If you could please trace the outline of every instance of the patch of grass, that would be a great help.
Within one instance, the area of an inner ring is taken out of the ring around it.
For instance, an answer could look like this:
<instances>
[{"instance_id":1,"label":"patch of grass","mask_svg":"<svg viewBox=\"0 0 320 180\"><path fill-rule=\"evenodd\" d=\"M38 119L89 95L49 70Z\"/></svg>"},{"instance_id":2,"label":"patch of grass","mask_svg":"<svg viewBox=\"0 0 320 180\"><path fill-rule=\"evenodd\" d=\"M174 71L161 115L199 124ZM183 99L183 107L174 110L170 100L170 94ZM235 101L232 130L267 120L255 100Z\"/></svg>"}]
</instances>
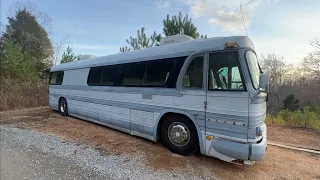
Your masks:
<instances>
[{"instance_id":1,"label":"patch of grass","mask_svg":"<svg viewBox=\"0 0 320 180\"><path fill-rule=\"evenodd\" d=\"M266 123L271 124L273 124L281 126L296 127L300 127L314 129L320 129L320 114L319 107L311 107L307 106L300 111L297 111L281 110L276 116L268 115L267 114Z\"/></svg>"}]
</instances>

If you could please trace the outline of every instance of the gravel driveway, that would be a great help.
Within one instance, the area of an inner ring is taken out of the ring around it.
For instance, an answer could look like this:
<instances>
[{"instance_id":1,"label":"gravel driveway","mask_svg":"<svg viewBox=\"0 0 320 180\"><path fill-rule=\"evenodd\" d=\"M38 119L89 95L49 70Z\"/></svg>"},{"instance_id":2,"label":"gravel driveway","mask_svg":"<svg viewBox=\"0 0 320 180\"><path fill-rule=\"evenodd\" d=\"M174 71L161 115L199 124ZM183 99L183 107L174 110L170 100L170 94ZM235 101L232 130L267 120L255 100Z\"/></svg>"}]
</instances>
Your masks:
<instances>
[{"instance_id":1,"label":"gravel driveway","mask_svg":"<svg viewBox=\"0 0 320 180\"><path fill-rule=\"evenodd\" d=\"M79 148L70 144L64 144L57 138L50 136L42 136L37 133L27 131L14 128L10 128L0 127L1 133L1 180L9 180L22 179L31 180L42 179L46 180L55 179L104 179L108 177L97 173L91 168L81 165L80 163L73 160L66 154L63 156L64 153L71 153L72 149ZM56 153L59 149L65 152Z\"/></svg>"},{"instance_id":2,"label":"gravel driveway","mask_svg":"<svg viewBox=\"0 0 320 180\"><path fill-rule=\"evenodd\" d=\"M105 156L100 155L100 152L84 145L78 145L74 142L66 142L55 136L42 134L38 132L9 127L0 126L1 136L1 169L0 174L1 180L13 180L17 179L34 180L41 179L45 180L70 179L80 180L85 179L95 179L99 180L114 179L204 179L199 177L186 176L177 172L156 172L151 169L145 167L141 162L141 157L129 155Z\"/></svg>"}]
</instances>

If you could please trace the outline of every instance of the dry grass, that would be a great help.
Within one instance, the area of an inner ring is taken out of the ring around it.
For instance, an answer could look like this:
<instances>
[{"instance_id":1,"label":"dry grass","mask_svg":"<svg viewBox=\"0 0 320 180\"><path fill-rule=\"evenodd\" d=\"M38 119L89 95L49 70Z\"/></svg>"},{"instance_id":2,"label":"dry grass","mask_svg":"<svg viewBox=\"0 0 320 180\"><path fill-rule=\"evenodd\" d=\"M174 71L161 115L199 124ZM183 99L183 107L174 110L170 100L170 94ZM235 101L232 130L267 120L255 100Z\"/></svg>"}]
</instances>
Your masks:
<instances>
[{"instance_id":1,"label":"dry grass","mask_svg":"<svg viewBox=\"0 0 320 180\"><path fill-rule=\"evenodd\" d=\"M38 81L36 82L23 82L18 80L8 79L2 79L0 85L0 111L7 110L23 108L28 108L33 107L44 106L48 105L48 87L47 83Z\"/></svg>"}]
</instances>

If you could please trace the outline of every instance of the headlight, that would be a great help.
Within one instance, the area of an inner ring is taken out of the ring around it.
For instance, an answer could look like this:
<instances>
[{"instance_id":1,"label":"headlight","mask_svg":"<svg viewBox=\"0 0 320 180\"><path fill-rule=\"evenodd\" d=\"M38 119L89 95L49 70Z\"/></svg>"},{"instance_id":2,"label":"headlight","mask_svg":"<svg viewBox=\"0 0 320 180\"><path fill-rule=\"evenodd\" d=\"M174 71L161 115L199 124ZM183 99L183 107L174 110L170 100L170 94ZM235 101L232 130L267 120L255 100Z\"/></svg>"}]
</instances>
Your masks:
<instances>
[{"instance_id":1,"label":"headlight","mask_svg":"<svg viewBox=\"0 0 320 180\"><path fill-rule=\"evenodd\" d=\"M263 132L263 130L262 126L258 126L260 127L256 127L256 136L262 136Z\"/></svg>"}]
</instances>

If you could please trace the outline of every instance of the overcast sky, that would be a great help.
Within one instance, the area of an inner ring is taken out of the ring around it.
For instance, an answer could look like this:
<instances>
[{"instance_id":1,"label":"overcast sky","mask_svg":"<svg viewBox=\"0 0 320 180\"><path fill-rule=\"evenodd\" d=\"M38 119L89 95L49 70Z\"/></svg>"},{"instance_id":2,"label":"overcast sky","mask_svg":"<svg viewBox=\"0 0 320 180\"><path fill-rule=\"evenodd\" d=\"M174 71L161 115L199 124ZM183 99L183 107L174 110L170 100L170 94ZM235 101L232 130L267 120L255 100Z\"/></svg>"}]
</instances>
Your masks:
<instances>
[{"instance_id":1,"label":"overcast sky","mask_svg":"<svg viewBox=\"0 0 320 180\"><path fill-rule=\"evenodd\" d=\"M63 38L70 35L69 44L77 54L89 54L99 56L111 54L119 52L119 47L127 45L125 41L130 35L135 36L137 28L145 27L148 34L154 31L162 32L162 21L166 16L166 14L175 15L180 11L185 14L188 13L201 34L205 34L209 37L241 35L245 35L245 32L239 6L242 5L244 16L248 31L249 37L253 40L258 54L263 54L274 53L279 56L283 56L288 63L298 63L309 52L313 50L309 43L313 39L320 36L320 0L204 0L119 0L115 1L107 0L29 0L36 4L38 9L47 13L53 20L53 33L52 38ZM13 0L0 0L1 4L1 19L2 23L7 23L6 16L10 14L9 9L12 8Z\"/></svg>"}]
</instances>

